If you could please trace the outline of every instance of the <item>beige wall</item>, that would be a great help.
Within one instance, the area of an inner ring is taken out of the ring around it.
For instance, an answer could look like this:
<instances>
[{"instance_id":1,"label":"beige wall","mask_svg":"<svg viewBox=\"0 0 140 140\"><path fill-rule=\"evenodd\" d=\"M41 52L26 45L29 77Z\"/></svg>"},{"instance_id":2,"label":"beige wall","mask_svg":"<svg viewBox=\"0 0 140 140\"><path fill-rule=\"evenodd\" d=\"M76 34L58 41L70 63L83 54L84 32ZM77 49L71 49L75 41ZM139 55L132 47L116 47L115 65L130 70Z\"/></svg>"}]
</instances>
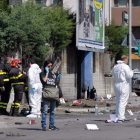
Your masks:
<instances>
[{"instance_id":1,"label":"beige wall","mask_svg":"<svg viewBox=\"0 0 140 140\"><path fill-rule=\"evenodd\" d=\"M113 7L112 10L112 20L114 20L116 24L116 25L120 26L122 22L122 11L124 10L128 12L129 15L129 11L128 7ZM132 26L140 26L140 15L139 17L140 11L140 7L133 7L132 10Z\"/></svg>"},{"instance_id":2,"label":"beige wall","mask_svg":"<svg viewBox=\"0 0 140 140\"><path fill-rule=\"evenodd\" d=\"M64 7L68 8L72 8L71 9L72 12L76 12L76 11L77 7L76 9L77 5L76 2L77 4L77 0L63 0L63 3Z\"/></svg>"}]
</instances>

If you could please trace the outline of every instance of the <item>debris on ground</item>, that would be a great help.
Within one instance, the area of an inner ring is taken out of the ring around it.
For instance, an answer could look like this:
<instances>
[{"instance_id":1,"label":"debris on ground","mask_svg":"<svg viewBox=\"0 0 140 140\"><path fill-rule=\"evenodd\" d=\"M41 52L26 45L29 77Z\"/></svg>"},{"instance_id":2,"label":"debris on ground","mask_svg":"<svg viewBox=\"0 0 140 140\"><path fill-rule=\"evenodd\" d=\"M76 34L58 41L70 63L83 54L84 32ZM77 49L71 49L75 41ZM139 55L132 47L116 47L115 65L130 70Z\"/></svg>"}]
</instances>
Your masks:
<instances>
[{"instance_id":1,"label":"debris on ground","mask_svg":"<svg viewBox=\"0 0 140 140\"><path fill-rule=\"evenodd\" d=\"M16 137L27 136L25 135L20 135L19 133L17 134L9 133L11 134L6 134L6 136Z\"/></svg>"},{"instance_id":2,"label":"debris on ground","mask_svg":"<svg viewBox=\"0 0 140 140\"><path fill-rule=\"evenodd\" d=\"M0 134L4 134L4 132L0 131Z\"/></svg>"},{"instance_id":3,"label":"debris on ground","mask_svg":"<svg viewBox=\"0 0 140 140\"><path fill-rule=\"evenodd\" d=\"M137 118L132 119L135 121L137 121Z\"/></svg>"},{"instance_id":4,"label":"debris on ground","mask_svg":"<svg viewBox=\"0 0 140 140\"><path fill-rule=\"evenodd\" d=\"M107 107L111 107L111 104L107 103L106 105Z\"/></svg>"},{"instance_id":5,"label":"debris on ground","mask_svg":"<svg viewBox=\"0 0 140 140\"><path fill-rule=\"evenodd\" d=\"M96 124L86 124L87 130L99 130L99 129Z\"/></svg>"},{"instance_id":6,"label":"debris on ground","mask_svg":"<svg viewBox=\"0 0 140 140\"><path fill-rule=\"evenodd\" d=\"M65 113L72 113L70 111L66 110L65 109Z\"/></svg>"},{"instance_id":7,"label":"debris on ground","mask_svg":"<svg viewBox=\"0 0 140 140\"><path fill-rule=\"evenodd\" d=\"M20 122L15 122L16 125L22 125L22 123Z\"/></svg>"},{"instance_id":8,"label":"debris on ground","mask_svg":"<svg viewBox=\"0 0 140 140\"><path fill-rule=\"evenodd\" d=\"M86 104L84 104L83 107L87 107L90 108L93 107Z\"/></svg>"},{"instance_id":9,"label":"debris on ground","mask_svg":"<svg viewBox=\"0 0 140 140\"><path fill-rule=\"evenodd\" d=\"M34 121L36 120L31 120L30 119L29 124L38 124Z\"/></svg>"},{"instance_id":10,"label":"debris on ground","mask_svg":"<svg viewBox=\"0 0 140 140\"><path fill-rule=\"evenodd\" d=\"M62 96L60 99L60 103L63 104L65 104L65 100Z\"/></svg>"},{"instance_id":11,"label":"debris on ground","mask_svg":"<svg viewBox=\"0 0 140 140\"><path fill-rule=\"evenodd\" d=\"M82 102L81 100L74 100L73 102L73 106L77 106L83 103Z\"/></svg>"},{"instance_id":12,"label":"debris on ground","mask_svg":"<svg viewBox=\"0 0 140 140\"><path fill-rule=\"evenodd\" d=\"M111 99L112 98L111 94L107 94L107 99Z\"/></svg>"},{"instance_id":13,"label":"debris on ground","mask_svg":"<svg viewBox=\"0 0 140 140\"><path fill-rule=\"evenodd\" d=\"M28 108L24 108L21 110L21 114L24 116L29 115L30 111Z\"/></svg>"},{"instance_id":14,"label":"debris on ground","mask_svg":"<svg viewBox=\"0 0 140 140\"><path fill-rule=\"evenodd\" d=\"M134 115L132 111L129 109L127 109L127 111L130 115Z\"/></svg>"}]
</instances>

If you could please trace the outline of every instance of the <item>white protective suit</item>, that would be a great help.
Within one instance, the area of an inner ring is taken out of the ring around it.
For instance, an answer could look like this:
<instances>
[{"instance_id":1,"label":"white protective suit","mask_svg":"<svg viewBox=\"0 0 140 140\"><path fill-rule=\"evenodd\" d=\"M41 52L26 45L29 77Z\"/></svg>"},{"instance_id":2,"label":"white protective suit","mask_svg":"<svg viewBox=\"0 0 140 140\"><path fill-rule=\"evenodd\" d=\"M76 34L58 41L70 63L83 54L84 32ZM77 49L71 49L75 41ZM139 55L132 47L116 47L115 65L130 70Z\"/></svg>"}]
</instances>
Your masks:
<instances>
[{"instance_id":1,"label":"white protective suit","mask_svg":"<svg viewBox=\"0 0 140 140\"><path fill-rule=\"evenodd\" d=\"M29 69L28 74L28 84L29 92L28 90L29 94L29 103L31 107L31 114L40 115L41 113L41 108L42 92L42 84L40 80L40 76L41 70L37 64L32 64ZM32 88L35 88L35 92L32 91Z\"/></svg>"},{"instance_id":2,"label":"white protective suit","mask_svg":"<svg viewBox=\"0 0 140 140\"><path fill-rule=\"evenodd\" d=\"M130 87L129 82L130 80L133 76L133 71L131 70L130 69L128 65L127 65L122 61L117 61L118 64L114 66L113 70L112 71L112 75L114 78L115 82L114 89L116 97L116 116L118 119L119 120L124 120L125 118L125 107L126 107L129 96L129 91Z\"/></svg>"}]
</instances>

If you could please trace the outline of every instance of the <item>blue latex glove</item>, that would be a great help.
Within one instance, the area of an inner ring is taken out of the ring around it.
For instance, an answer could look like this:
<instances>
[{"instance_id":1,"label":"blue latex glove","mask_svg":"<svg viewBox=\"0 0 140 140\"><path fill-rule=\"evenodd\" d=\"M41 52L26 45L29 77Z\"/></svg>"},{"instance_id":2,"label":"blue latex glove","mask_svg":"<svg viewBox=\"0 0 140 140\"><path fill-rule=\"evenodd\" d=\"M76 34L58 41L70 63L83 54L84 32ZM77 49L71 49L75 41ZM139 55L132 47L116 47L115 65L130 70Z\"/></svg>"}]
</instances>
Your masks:
<instances>
[{"instance_id":1,"label":"blue latex glove","mask_svg":"<svg viewBox=\"0 0 140 140\"><path fill-rule=\"evenodd\" d=\"M32 92L35 93L36 89L35 91L35 88L32 88Z\"/></svg>"},{"instance_id":2,"label":"blue latex glove","mask_svg":"<svg viewBox=\"0 0 140 140\"><path fill-rule=\"evenodd\" d=\"M47 67L45 67L46 73L49 73L49 68Z\"/></svg>"},{"instance_id":3,"label":"blue latex glove","mask_svg":"<svg viewBox=\"0 0 140 140\"><path fill-rule=\"evenodd\" d=\"M62 74L59 74L58 77L59 81L61 78Z\"/></svg>"}]
</instances>

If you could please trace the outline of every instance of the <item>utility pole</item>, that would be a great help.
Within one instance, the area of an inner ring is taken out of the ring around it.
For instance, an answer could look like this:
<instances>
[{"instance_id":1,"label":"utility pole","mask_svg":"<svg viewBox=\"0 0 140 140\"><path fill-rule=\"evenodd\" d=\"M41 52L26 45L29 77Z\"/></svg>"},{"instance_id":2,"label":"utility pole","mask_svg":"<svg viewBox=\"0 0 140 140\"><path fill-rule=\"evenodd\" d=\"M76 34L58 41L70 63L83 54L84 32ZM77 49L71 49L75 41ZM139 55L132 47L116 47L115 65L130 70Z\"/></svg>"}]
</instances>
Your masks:
<instances>
[{"instance_id":1,"label":"utility pole","mask_svg":"<svg viewBox=\"0 0 140 140\"><path fill-rule=\"evenodd\" d=\"M131 59L132 51L132 0L129 0L129 66L131 70L132 68L132 57ZM130 96L132 93L132 79L130 79Z\"/></svg>"}]
</instances>

